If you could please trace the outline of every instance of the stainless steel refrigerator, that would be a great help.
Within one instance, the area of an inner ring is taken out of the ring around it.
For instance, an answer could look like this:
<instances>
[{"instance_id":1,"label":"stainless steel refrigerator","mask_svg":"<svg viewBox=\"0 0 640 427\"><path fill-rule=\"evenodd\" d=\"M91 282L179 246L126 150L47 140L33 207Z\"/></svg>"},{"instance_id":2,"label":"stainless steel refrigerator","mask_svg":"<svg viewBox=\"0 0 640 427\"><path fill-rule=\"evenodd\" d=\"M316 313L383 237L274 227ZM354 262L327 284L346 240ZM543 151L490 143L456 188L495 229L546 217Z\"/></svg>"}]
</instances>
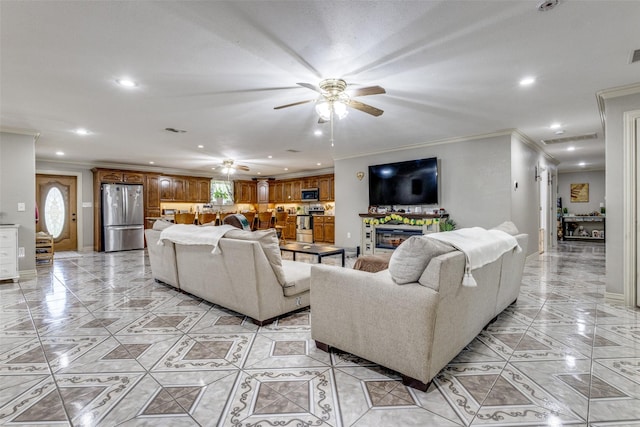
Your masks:
<instances>
[{"instance_id":1,"label":"stainless steel refrigerator","mask_svg":"<svg viewBox=\"0 0 640 427\"><path fill-rule=\"evenodd\" d=\"M102 210L103 232L104 251L109 252L144 248L144 218L143 185L117 184L103 184L101 188L102 196Z\"/></svg>"}]
</instances>

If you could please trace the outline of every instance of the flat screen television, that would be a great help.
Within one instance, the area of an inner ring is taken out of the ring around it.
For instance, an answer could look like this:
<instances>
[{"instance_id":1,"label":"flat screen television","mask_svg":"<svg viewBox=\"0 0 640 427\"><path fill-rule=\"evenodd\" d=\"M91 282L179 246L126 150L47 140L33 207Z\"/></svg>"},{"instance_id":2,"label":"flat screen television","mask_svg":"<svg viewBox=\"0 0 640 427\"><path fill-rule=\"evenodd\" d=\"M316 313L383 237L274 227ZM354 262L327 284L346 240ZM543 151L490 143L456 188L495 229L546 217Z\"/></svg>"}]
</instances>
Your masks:
<instances>
[{"instance_id":1,"label":"flat screen television","mask_svg":"<svg viewBox=\"0 0 640 427\"><path fill-rule=\"evenodd\" d=\"M438 203L438 166L437 157L369 166L369 205L375 206L386 205L429 205Z\"/></svg>"}]
</instances>

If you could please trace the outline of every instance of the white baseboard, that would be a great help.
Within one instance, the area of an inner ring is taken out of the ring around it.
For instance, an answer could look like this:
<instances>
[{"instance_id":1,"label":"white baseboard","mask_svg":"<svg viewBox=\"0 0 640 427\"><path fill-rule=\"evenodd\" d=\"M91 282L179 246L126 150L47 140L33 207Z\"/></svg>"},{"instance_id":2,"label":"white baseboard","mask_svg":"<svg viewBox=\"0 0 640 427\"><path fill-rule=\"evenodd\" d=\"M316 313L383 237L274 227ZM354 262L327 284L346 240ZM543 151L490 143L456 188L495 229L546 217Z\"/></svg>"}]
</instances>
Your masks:
<instances>
[{"instance_id":1,"label":"white baseboard","mask_svg":"<svg viewBox=\"0 0 640 427\"><path fill-rule=\"evenodd\" d=\"M624 303L625 302L625 298L624 294L608 292L605 292L605 299L609 301L616 302Z\"/></svg>"},{"instance_id":2,"label":"white baseboard","mask_svg":"<svg viewBox=\"0 0 640 427\"><path fill-rule=\"evenodd\" d=\"M93 246L87 246L79 250L79 252L94 252L94 250Z\"/></svg>"},{"instance_id":3,"label":"white baseboard","mask_svg":"<svg viewBox=\"0 0 640 427\"><path fill-rule=\"evenodd\" d=\"M33 269L35 270L27 270L19 271L20 279L19 278L20 281L25 280L35 279L37 276L37 270Z\"/></svg>"}]
</instances>

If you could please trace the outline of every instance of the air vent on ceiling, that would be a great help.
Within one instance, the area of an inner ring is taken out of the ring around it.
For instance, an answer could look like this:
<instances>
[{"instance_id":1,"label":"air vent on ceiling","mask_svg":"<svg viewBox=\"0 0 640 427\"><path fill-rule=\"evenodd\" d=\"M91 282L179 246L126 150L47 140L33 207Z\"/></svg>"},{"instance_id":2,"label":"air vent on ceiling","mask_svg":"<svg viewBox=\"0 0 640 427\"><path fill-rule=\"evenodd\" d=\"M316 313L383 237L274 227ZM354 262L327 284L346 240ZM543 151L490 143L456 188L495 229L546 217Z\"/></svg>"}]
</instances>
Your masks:
<instances>
[{"instance_id":1,"label":"air vent on ceiling","mask_svg":"<svg viewBox=\"0 0 640 427\"><path fill-rule=\"evenodd\" d=\"M164 129L166 130L166 131L174 133L186 133L186 130L183 130L169 127Z\"/></svg>"},{"instance_id":2,"label":"air vent on ceiling","mask_svg":"<svg viewBox=\"0 0 640 427\"><path fill-rule=\"evenodd\" d=\"M640 49L637 49L632 52L630 62L631 63L639 62L640 60Z\"/></svg>"},{"instance_id":3,"label":"air vent on ceiling","mask_svg":"<svg viewBox=\"0 0 640 427\"><path fill-rule=\"evenodd\" d=\"M292 149L288 149L285 151L293 153L299 153L300 151L301 150Z\"/></svg>"},{"instance_id":4,"label":"air vent on ceiling","mask_svg":"<svg viewBox=\"0 0 640 427\"><path fill-rule=\"evenodd\" d=\"M588 140L597 138L597 133L590 133L588 134L578 135L560 138L540 140L546 145L563 143Z\"/></svg>"}]
</instances>

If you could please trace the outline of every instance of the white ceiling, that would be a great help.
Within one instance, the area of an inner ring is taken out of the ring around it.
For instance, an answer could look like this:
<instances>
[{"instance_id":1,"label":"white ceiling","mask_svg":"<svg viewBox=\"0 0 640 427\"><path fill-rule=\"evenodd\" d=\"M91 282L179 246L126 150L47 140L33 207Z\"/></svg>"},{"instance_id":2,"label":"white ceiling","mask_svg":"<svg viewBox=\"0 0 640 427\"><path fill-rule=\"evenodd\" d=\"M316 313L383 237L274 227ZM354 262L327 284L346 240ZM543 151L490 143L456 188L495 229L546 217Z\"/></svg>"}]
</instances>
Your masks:
<instances>
[{"instance_id":1,"label":"white ceiling","mask_svg":"<svg viewBox=\"0 0 640 427\"><path fill-rule=\"evenodd\" d=\"M560 161L560 170L575 170L580 160L590 169L604 168L603 132L595 94L600 90L640 82L640 63L629 64L632 51L640 48L640 1L561 1L552 11L538 12L536 1L190 1L0 1L0 107L2 128L36 129L41 135L36 145L36 159L95 164L129 164L137 166L190 171L194 175L216 175L212 168L228 157L251 167L250 176L270 176L331 167L335 159L443 139L517 129L535 141L557 137L549 127L552 122L563 123L563 137L598 132L598 140L543 147L548 154ZM335 148L329 146L328 124L319 125L312 103L274 111L275 106L317 97L315 92L296 85L297 81L315 84L326 77L343 77L353 88L380 84L388 93L356 99L384 110L383 116L374 117L355 110L335 125ZM138 88L125 90L114 83L125 75L139 82ZM532 87L519 87L520 78L531 75L538 79ZM81 137L71 132L81 126L93 134ZM182 134L166 132L167 126L188 131ZM326 132L321 138L313 135L317 128ZM570 144L577 148L573 153L565 151Z\"/></svg>"}]
</instances>

